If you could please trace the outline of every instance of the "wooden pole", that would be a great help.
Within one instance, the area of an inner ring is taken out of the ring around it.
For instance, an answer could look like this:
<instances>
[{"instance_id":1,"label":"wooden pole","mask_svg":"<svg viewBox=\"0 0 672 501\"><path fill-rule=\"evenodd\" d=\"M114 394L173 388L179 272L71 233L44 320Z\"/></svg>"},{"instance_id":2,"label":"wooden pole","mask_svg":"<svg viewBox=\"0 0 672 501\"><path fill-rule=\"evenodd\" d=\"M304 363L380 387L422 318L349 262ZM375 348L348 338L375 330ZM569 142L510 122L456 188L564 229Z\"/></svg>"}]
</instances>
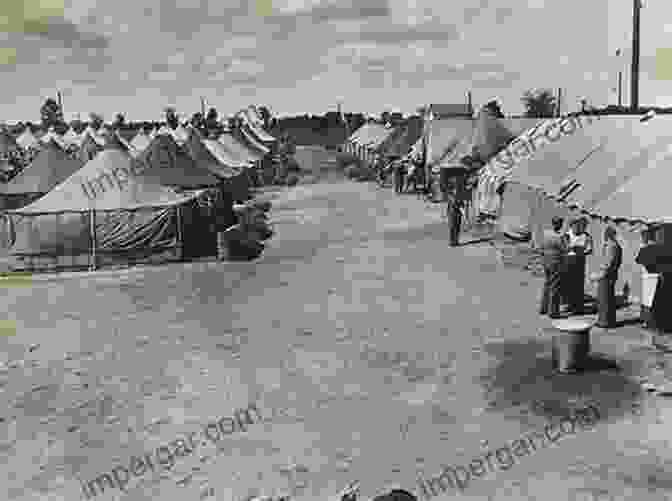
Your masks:
<instances>
[{"instance_id":1,"label":"wooden pole","mask_svg":"<svg viewBox=\"0 0 672 501\"><path fill-rule=\"evenodd\" d=\"M558 88L557 110L557 117L559 117L561 116L562 96L562 88Z\"/></svg>"},{"instance_id":2,"label":"wooden pole","mask_svg":"<svg viewBox=\"0 0 672 501\"><path fill-rule=\"evenodd\" d=\"M95 209L90 209L90 228L91 250L91 260L89 266L89 271L94 271L96 268L96 247L97 245L95 231Z\"/></svg>"},{"instance_id":3,"label":"wooden pole","mask_svg":"<svg viewBox=\"0 0 672 501\"><path fill-rule=\"evenodd\" d=\"M64 115L62 99L62 95L60 91L57 91L58 101L60 111L63 119L64 119Z\"/></svg>"},{"instance_id":4,"label":"wooden pole","mask_svg":"<svg viewBox=\"0 0 672 501\"><path fill-rule=\"evenodd\" d=\"M176 205L176 215L177 233L178 243L177 241L178 253L178 258L180 261L184 261L183 243L182 224L181 205Z\"/></svg>"},{"instance_id":5,"label":"wooden pole","mask_svg":"<svg viewBox=\"0 0 672 501\"><path fill-rule=\"evenodd\" d=\"M622 71L619 71L618 76L618 107L621 108L622 106Z\"/></svg>"},{"instance_id":6,"label":"wooden pole","mask_svg":"<svg viewBox=\"0 0 672 501\"><path fill-rule=\"evenodd\" d=\"M640 20L641 0L633 0L633 26L632 49L631 91L631 110L635 113L639 107L639 70L640 48Z\"/></svg>"}]
</instances>

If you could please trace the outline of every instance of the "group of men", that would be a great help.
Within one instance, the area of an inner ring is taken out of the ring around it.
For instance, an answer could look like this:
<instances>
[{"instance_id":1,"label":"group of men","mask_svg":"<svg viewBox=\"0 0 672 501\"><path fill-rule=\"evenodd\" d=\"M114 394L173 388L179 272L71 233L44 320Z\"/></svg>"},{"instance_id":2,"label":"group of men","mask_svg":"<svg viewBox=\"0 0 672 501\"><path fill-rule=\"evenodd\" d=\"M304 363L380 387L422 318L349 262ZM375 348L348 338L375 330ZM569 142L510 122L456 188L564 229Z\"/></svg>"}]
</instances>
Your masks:
<instances>
[{"instance_id":1,"label":"group of men","mask_svg":"<svg viewBox=\"0 0 672 501\"><path fill-rule=\"evenodd\" d=\"M571 314L584 314L584 293L586 258L594 253L592 237L586 232L588 221L582 217L571 222L568 232L563 231L564 219L555 216L552 220L552 229L545 231L542 244L545 278L540 313L555 318L560 318L560 308L562 303L566 303ZM616 238L616 231L611 225L604 230L604 242L602 252L604 260L599 272L590 277L598 283L597 291L598 317L596 325L603 328L612 328L616 326L616 302L615 287L622 260L622 248Z\"/></svg>"}]
</instances>

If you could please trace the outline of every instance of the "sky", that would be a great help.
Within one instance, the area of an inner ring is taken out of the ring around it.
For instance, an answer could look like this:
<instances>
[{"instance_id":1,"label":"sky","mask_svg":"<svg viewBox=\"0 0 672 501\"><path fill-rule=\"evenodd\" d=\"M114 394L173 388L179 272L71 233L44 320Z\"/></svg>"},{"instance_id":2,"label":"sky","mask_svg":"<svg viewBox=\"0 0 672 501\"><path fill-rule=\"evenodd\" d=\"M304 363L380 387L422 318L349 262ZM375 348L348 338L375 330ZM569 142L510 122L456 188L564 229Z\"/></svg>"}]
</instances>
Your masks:
<instances>
[{"instance_id":1,"label":"sky","mask_svg":"<svg viewBox=\"0 0 672 501\"><path fill-rule=\"evenodd\" d=\"M507 115L524 111L520 99L527 89L563 87L563 111L575 111L582 96L597 107L617 102L617 77L619 69L624 71L623 101L629 103L632 0L384 0L0 0L0 121L38 120L40 104L61 88L66 121L95 110L111 122L116 112L124 112L128 120L160 120L165 106L173 105L184 119L200 109L200 96L226 116L252 104L267 105L275 116L333 111L340 101L344 111L377 114L384 110L412 113L426 103L464 103L470 89L477 107L496 97ZM672 2L660 0L646 0L642 11L640 105L672 105L672 51L656 50L672 46Z\"/></svg>"}]
</instances>

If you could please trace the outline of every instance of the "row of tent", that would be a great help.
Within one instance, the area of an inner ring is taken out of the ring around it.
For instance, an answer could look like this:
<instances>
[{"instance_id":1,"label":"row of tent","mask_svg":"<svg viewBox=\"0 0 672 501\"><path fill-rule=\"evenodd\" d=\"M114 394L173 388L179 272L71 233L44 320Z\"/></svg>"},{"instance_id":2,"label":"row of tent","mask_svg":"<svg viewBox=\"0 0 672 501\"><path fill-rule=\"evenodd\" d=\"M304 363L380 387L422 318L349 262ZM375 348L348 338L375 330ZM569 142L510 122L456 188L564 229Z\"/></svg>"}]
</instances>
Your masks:
<instances>
[{"instance_id":1,"label":"row of tent","mask_svg":"<svg viewBox=\"0 0 672 501\"><path fill-rule=\"evenodd\" d=\"M538 123L539 119L519 118L495 119L486 110L482 110L475 118L449 118L426 120L415 116L399 127L388 127L375 123L364 124L348 138L343 147L344 151L353 154L365 163L372 164L380 155L384 158L399 158L418 161L427 156L427 167L434 169L456 166L464 155L472 155L476 152L480 158L488 158L505 144L524 131Z\"/></svg>"},{"instance_id":2,"label":"row of tent","mask_svg":"<svg viewBox=\"0 0 672 501\"><path fill-rule=\"evenodd\" d=\"M623 249L623 258L618 287L628 286L635 297L641 297L641 267L634 262L641 243L641 229L659 227L658 240L665 244L672 226L672 206L667 199L667 190L672 180L672 116L643 116L575 116L544 120L515 139L482 169L472 204L478 212L496 218L498 231L514 239L530 240L537 248L553 216L559 216L567 220L581 216L588 218L590 232L596 244L596 257L588 261L589 271L597 271L604 230L607 225L616 226Z\"/></svg>"},{"instance_id":3,"label":"row of tent","mask_svg":"<svg viewBox=\"0 0 672 501\"><path fill-rule=\"evenodd\" d=\"M672 208L665 194L672 178L672 116L572 116L549 119L497 118L483 109L475 119L453 118L425 121L419 138L410 148L404 158L415 160L427 159L427 167L433 171L458 166L465 156L477 156L485 166L480 169L477 184L467 208L469 220L488 215L496 220L497 232L518 240L530 240L534 246L539 246L544 229L548 227L553 216L560 216L568 220L582 215L589 217L590 229L599 253L605 226L609 224L617 226L624 251L624 256L619 287L627 283L635 296L641 287L639 266L634 262L641 240L640 232L644 227L659 226L663 243L672 225ZM349 138L344 148L370 161L385 151L380 147L395 131L376 124L366 124ZM589 259L589 268L599 266L600 259Z\"/></svg>"},{"instance_id":4,"label":"row of tent","mask_svg":"<svg viewBox=\"0 0 672 501\"><path fill-rule=\"evenodd\" d=\"M53 140L64 149L72 147L81 148L85 141L90 140L102 147L105 143L104 133L89 126L82 133L78 133L71 127L62 135L57 134L52 126L45 134L36 135L27 127L15 140L16 145L25 150L36 149L42 144L46 144ZM254 105L235 114L241 123L240 128L236 132L240 142L248 146L248 148L262 156L271 152L273 145L277 144L277 139L263 129L263 121ZM187 142L189 135L187 129L184 125L180 124L174 129L164 126L154 128L148 133L142 127L129 142L120 135L122 142L126 143L131 153L138 154L144 150L157 135L170 134L179 146ZM0 150L4 149L0 139Z\"/></svg>"},{"instance_id":5,"label":"row of tent","mask_svg":"<svg viewBox=\"0 0 672 501\"><path fill-rule=\"evenodd\" d=\"M189 247L187 254L196 255L199 247L215 247L215 236L204 231L210 222L203 211L220 190L228 191L234 200L245 201L249 192L251 166L263 156L231 134L225 134L216 140L205 138L195 128L185 128L186 138L182 148L168 131L159 131L140 152L114 131L96 138L90 133L85 136L80 148L92 147L91 157L87 160L72 157L64 151L62 143L51 137L39 146L39 151L32 164L8 183L0 186L0 199L12 208L3 213L0 229L0 241L8 252L16 270L43 257L57 261L59 266L87 266L97 254L154 254L158 252L184 252L185 247Z\"/></svg>"}]
</instances>

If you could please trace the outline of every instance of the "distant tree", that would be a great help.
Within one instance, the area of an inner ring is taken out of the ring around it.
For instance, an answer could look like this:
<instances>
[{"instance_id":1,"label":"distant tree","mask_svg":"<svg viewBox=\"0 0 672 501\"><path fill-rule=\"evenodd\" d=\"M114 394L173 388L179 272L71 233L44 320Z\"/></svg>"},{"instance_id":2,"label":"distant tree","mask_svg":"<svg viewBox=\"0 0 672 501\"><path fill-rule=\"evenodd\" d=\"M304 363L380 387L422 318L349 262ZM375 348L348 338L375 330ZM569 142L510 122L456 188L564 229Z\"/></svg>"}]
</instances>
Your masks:
<instances>
[{"instance_id":1,"label":"distant tree","mask_svg":"<svg viewBox=\"0 0 672 501\"><path fill-rule=\"evenodd\" d=\"M102 115L95 112L91 112L90 114L89 112L90 125L94 130L98 130L102 127L104 123L104 119Z\"/></svg>"},{"instance_id":2,"label":"distant tree","mask_svg":"<svg viewBox=\"0 0 672 501\"><path fill-rule=\"evenodd\" d=\"M521 100L526 109L525 113L525 117L532 118L550 118L554 116L556 107L556 99L553 95L552 91L548 89L540 89L542 90L526 91Z\"/></svg>"},{"instance_id":3,"label":"distant tree","mask_svg":"<svg viewBox=\"0 0 672 501\"><path fill-rule=\"evenodd\" d=\"M40 110L41 120L43 128L47 129L50 127L55 126L63 122L63 114L57 102L52 98L47 98L42 106Z\"/></svg>"},{"instance_id":4,"label":"distant tree","mask_svg":"<svg viewBox=\"0 0 672 501\"><path fill-rule=\"evenodd\" d=\"M173 107L166 107L164 110L166 123L171 129L176 130L179 125L179 119L177 115L176 109Z\"/></svg>"},{"instance_id":5,"label":"distant tree","mask_svg":"<svg viewBox=\"0 0 672 501\"><path fill-rule=\"evenodd\" d=\"M113 128L117 129L124 128L126 124L125 118L124 114L120 113L116 113L115 119L113 123Z\"/></svg>"}]
</instances>

